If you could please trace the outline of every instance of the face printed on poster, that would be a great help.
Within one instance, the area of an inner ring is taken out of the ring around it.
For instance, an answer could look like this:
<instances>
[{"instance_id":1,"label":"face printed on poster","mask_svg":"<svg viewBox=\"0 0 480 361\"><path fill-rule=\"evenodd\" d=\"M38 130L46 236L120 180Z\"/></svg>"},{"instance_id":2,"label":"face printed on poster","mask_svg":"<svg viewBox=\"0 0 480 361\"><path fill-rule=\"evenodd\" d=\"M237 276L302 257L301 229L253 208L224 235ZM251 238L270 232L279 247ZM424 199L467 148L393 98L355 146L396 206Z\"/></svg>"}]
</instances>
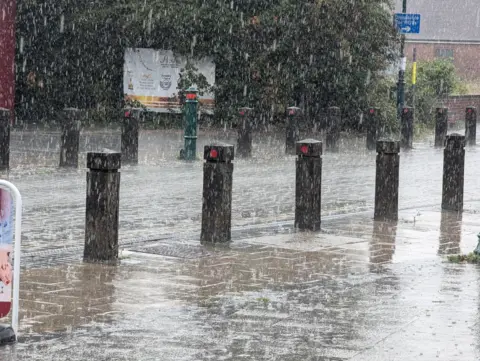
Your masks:
<instances>
[{"instance_id":1,"label":"face printed on poster","mask_svg":"<svg viewBox=\"0 0 480 361\"><path fill-rule=\"evenodd\" d=\"M13 199L10 193L4 189L0 189L0 317L5 316L10 311L11 296L12 274L11 255L12 251L13 231L12 227L13 219Z\"/></svg>"}]
</instances>

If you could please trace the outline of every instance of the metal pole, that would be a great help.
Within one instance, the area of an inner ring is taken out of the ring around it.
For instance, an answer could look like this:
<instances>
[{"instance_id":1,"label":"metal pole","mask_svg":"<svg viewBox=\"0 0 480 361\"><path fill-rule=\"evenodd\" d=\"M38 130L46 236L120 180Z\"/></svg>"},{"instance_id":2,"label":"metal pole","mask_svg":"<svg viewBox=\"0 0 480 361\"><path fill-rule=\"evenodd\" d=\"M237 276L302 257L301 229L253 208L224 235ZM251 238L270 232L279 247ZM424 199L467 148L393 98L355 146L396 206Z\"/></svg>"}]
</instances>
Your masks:
<instances>
[{"instance_id":1,"label":"metal pole","mask_svg":"<svg viewBox=\"0 0 480 361\"><path fill-rule=\"evenodd\" d=\"M185 160L192 161L196 159L197 126L198 109L197 89L193 87L186 90L186 102L184 106L185 127L184 140L184 151L183 155Z\"/></svg>"},{"instance_id":2,"label":"metal pole","mask_svg":"<svg viewBox=\"0 0 480 361\"><path fill-rule=\"evenodd\" d=\"M412 73L412 107L415 108L416 98L415 100L415 95L417 76L417 50L415 47L413 50L413 54Z\"/></svg>"},{"instance_id":3,"label":"metal pole","mask_svg":"<svg viewBox=\"0 0 480 361\"><path fill-rule=\"evenodd\" d=\"M399 72L399 77L397 87L397 109L398 119L400 119L400 115L403 108L405 104L405 72L406 68L405 47L405 37L403 33L401 36L401 41L400 56L401 60ZM403 0L403 5L402 12L405 13L407 12L407 0Z\"/></svg>"}]
</instances>

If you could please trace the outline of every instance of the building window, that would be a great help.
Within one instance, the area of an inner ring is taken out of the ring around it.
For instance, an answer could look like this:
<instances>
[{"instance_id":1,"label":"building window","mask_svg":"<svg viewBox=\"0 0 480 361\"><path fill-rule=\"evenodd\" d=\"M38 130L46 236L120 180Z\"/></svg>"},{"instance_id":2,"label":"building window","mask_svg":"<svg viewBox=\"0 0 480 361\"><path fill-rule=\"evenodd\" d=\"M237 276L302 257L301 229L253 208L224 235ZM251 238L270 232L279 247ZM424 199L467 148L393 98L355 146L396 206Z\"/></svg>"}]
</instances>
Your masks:
<instances>
[{"instance_id":1,"label":"building window","mask_svg":"<svg viewBox=\"0 0 480 361\"><path fill-rule=\"evenodd\" d=\"M453 59L454 57L454 50L452 49L446 49L443 48L439 49L435 49L435 56L436 58L445 59Z\"/></svg>"}]
</instances>

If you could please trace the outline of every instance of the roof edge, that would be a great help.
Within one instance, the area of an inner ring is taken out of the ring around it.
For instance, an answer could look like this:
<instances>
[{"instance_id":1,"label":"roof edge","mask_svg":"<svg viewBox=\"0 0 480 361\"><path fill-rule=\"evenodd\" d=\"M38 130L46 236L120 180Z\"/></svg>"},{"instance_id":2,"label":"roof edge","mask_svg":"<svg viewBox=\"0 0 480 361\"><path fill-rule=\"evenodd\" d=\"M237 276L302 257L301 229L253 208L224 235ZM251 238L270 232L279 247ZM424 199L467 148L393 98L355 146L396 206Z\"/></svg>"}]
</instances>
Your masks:
<instances>
[{"instance_id":1,"label":"roof edge","mask_svg":"<svg viewBox=\"0 0 480 361\"><path fill-rule=\"evenodd\" d=\"M415 39L407 38L406 41L408 43L422 43L443 44L453 44L472 45L480 45L480 40L452 40L432 39Z\"/></svg>"}]
</instances>

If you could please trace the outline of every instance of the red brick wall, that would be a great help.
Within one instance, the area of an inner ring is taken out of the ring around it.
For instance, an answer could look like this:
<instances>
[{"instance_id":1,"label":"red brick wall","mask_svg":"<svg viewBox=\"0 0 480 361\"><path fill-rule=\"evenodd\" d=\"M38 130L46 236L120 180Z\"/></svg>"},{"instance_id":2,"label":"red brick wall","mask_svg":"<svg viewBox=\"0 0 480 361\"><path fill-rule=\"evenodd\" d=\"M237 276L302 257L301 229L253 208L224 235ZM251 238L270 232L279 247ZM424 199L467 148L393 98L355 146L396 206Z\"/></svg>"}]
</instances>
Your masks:
<instances>
[{"instance_id":1,"label":"red brick wall","mask_svg":"<svg viewBox=\"0 0 480 361\"><path fill-rule=\"evenodd\" d=\"M454 56L454 63L458 73L458 75L468 81L475 80L480 80L480 62L478 58L480 53L480 44L464 44L434 43L406 43L406 52L409 62L411 62L413 57L413 49L417 48L417 61L430 61L436 59L436 49L449 49L453 50Z\"/></svg>"},{"instance_id":2,"label":"red brick wall","mask_svg":"<svg viewBox=\"0 0 480 361\"><path fill-rule=\"evenodd\" d=\"M444 106L449 109L449 121L453 122L462 121L462 123L465 119L466 108L470 106L475 106L477 109L477 114L480 109L480 95L465 95L461 96L452 96L444 101Z\"/></svg>"}]
</instances>

